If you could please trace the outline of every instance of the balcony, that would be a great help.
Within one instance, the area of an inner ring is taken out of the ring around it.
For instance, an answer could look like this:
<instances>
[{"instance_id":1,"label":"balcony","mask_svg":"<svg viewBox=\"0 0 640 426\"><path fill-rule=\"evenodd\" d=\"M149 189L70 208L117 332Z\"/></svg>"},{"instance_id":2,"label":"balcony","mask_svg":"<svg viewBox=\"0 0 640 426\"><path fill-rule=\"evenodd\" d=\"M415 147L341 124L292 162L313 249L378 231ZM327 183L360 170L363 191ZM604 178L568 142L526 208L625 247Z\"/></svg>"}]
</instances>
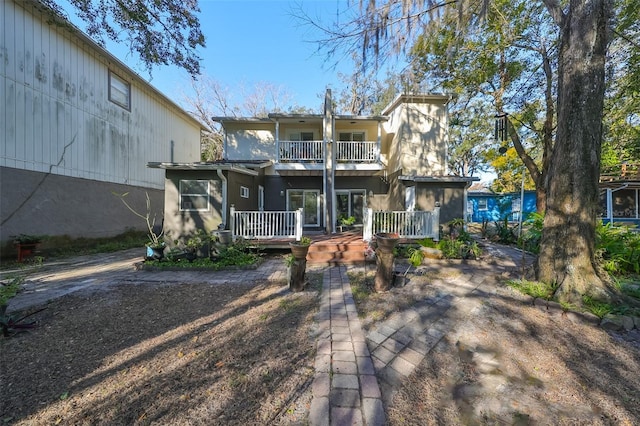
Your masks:
<instances>
[{"instance_id":1,"label":"balcony","mask_svg":"<svg viewBox=\"0 0 640 426\"><path fill-rule=\"evenodd\" d=\"M323 141L279 141L278 163L324 163ZM380 162L380 154L378 143L374 141L336 141L336 162L341 163L364 164L374 164Z\"/></svg>"},{"instance_id":2,"label":"balcony","mask_svg":"<svg viewBox=\"0 0 640 426\"><path fill-rule=\"evenodd\" d=\"M352 142L338 141L336 144L336 160L340 163L375 163L379 162L380 156L379 148L377 142L372 141Z\"/></svg>"},{"instance_id":3,"label":"balcony","mask_svg":"<svg viewBox=\"0 0 640 426\"><path fill-rule=\"evenodd\" d=\"M278 141L279 148L278 157L278 163L319 163L323 162L323 140L317 141Z\"/></svg>"}]
</instances>

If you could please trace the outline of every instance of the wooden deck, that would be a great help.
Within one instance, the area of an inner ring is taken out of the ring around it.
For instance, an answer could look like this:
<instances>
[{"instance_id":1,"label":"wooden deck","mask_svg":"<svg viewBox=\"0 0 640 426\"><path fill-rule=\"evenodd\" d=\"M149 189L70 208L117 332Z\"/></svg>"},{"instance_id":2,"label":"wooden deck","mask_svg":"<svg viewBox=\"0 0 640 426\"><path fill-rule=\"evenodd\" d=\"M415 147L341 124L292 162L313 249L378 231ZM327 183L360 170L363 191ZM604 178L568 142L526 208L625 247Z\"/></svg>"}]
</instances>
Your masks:
<instances>
[{"instance_id":1,"label":"wooden deck","mask_svg":"<svg viewBox=\"0 0 640 426\"><path fill-rule=\"evenodd\" d=\"M368 243L363 241L362 231L352 231L327 235L323 233L305 233L304 236L308 237L312 240L307 257L307 262L314 264L357 264L365 262L365 258L364 253ZM248 240L250 244L263 249L274 249L289 250L289 243L294 241L294 239L275 239ZM402 245L411 241L404 239L400 241Z\"/></svg>"},{"instance_id":2,"label":"wooden deck","mask_svg":"<svg viewBox=\"0 0 640 426\"><path fill-rule=\"evenodd\" d=\"M362 243L362 231L355 231L353 232L347 232L332 234L326 234L318 232L311 232L302 234L306 237L309 237L312 241L312 245L315 243L330 243L339 244ZM256 240L248 239L247 241L252 245L267 248L275 248L289 249L289 242L295 242L295 239L291 238L271 238Z\"/></svg>"}]
</instances>

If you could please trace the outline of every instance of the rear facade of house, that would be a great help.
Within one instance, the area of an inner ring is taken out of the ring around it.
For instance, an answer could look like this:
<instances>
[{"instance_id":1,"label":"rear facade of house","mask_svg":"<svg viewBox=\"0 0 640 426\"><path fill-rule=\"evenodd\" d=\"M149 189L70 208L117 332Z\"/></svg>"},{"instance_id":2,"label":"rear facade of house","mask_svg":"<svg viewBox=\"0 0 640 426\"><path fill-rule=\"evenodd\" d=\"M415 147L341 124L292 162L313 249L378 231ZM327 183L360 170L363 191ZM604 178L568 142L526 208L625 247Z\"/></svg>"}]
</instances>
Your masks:
<instances>
[{"instance_id":1,"label":"rear facade of house","mask_svg":"<svg viewBox=\"0 0 640 426\"><path fill-rule=\"evenodd\" d=\"M224 130L224 157L222 161L207 163L150 163L149 167L166 169L165 198L165 230L176 236L188 235L198 229L212 230L229 227L231 211L294 211L302 208L304 232L336 233L342 218L355 217L354 228L362 226L368 209L375 211L431 211L439 209L440 224L456 218L464 218L466 209L466 190L473 178L460 178L447 175L447 103L450 97L442 95L401 94L378 116L351 116L335 114L332 109L331 93L328 89L323 114L271 114L265 118L215 117Z\"/></svg>"}]
</instances>

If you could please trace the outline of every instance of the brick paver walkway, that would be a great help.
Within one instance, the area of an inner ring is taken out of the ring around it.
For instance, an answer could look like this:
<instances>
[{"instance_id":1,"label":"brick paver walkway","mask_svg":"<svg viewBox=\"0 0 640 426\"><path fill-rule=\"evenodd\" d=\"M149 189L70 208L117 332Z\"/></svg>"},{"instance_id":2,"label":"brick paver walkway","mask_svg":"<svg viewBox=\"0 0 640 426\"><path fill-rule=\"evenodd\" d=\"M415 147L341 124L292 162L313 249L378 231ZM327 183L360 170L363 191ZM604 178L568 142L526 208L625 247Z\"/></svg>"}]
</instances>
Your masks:
<instances>
[{"instance_id":1,"label":"brick paver walkway","mask_svg":"<svg viewBox=\"0 0 640 426\"><path fill-rule=\"evenodd\" d=\"M317 319L319 326L319 335L315 365L316 372L312 387L313 397L308 421L313 425L385 425L385 415L382 398L373 363L357 313L345 267L337 266L324 271L322 298Z\"/></svg>"},{"instance_id":2,"label":"brick paver walkway","mask_svg":"<svg viewBox=\"0 0 640 426\"><path fill-rule=\"evenodd\" d=\"M504 253L498 252L499 257L489 265L454 263L440 268L452 268L452 277L432 282L433 287L438 289L436 296L428 297L378 323L365 335L360 324L347 275L347 266L333 267L324 271L322 299L317 319L320 328L315 365L316 371L313 386L313 396L309 418L310 425L383 425L386 421L384 407L390 404L396 391L435 346L446 334L455 332L475 310L481 308L482 300L495 284L496 275L513 271L517 264L517 253L509 248Z\"/></svg>"}]
</instances>

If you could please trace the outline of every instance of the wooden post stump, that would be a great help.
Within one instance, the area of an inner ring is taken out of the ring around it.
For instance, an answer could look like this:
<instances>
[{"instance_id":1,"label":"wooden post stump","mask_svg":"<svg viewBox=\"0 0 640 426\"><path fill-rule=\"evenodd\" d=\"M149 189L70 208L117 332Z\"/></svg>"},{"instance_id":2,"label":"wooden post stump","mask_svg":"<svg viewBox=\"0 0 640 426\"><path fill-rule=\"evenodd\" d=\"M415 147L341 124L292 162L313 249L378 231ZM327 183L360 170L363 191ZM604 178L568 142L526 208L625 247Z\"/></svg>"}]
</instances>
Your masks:
<instances>
[{"instance_id":1,"label":"wooden post stump","mask_svg":"<svg viewBox=\"0 0 640 426\"><path fill-rule=\"evenodd\" d=\"M381 250L379 247L376 251L376 262L377 268L374 283L374 288L376 292L383 292L387 291L392 287L394 279L395 259L393 252L391 251Z\"/></svg>"},{"instance_id":2,"label":"wooden post stump","mask_svg":"<svg viewBox=\"0 0 640 426\"><path fill-rule=\"evenodd\" d=\"M289 287L291 291L296 292L300 292L304 290L305 282L306 258L294 258L293 262L289 268Z\"/></svg>"}]
</instances>

